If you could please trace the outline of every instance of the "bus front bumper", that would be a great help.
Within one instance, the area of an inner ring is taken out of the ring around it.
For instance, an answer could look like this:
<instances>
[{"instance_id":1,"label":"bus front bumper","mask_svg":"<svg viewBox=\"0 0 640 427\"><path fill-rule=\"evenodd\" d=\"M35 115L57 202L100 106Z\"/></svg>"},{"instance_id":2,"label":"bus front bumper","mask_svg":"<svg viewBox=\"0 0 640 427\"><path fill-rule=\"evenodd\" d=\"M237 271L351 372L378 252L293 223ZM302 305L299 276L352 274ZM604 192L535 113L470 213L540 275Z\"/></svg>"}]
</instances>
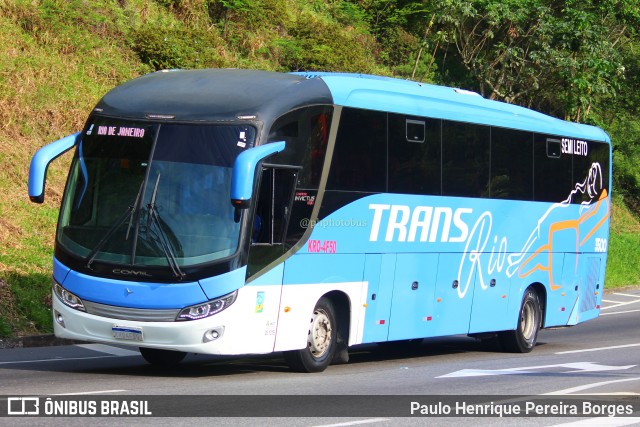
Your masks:
<instances>
[{"instance_id":1,"label":"bus front bumper","mask_svg":"<svg viewBox=\"0 0 640 427\"><path fill-rule=\"evenodd\" d=\"M153 348L195 353L220 355L261 354L273 352L277 319L260 324L272 326L273 332L251 328L242 319L248 320L244 313L243 295L241 291L236 302L225 310L210 317L198 320L165 322L154 322L127 320L98 316L74 309L62 303L54 293L53 298L53 316L54 332L57 337L76 340L128 346Z\"/></svg>"}]
</instances>

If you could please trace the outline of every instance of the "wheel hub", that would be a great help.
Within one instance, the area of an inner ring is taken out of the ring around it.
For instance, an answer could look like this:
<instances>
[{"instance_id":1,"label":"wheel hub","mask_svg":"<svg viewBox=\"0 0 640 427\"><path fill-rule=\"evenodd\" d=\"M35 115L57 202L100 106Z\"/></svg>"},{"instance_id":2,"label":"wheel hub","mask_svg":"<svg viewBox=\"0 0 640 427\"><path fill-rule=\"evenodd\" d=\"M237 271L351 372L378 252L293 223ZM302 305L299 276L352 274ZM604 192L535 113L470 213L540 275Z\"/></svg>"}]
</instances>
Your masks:
<instances>
[{"instance_id":1,"label":"wheel hub","mask_svg":"<svg viewBox=\"0 0 640 427\"><path fill-rule=\"evenodd\" d=\"M327 314L327 313L322 310L316 310L311 322L308 338L308 344L309 350L314 357L318 358L324 355L327 351L331 343L332 335L332 330L331 323Z\"/></svg>"},{"instance_id":2,"label":"wheel hub","mask_svg":"<svg viewBox=\"0 0 640 427\"><path fill-rule=\"evenodd\" d=\"M533 306L529 301L523 307L521 314L521 322L520 322L522 334L525 340L529 341L534 338L535 332L535 310Z\"/></svg>"}]
</instances>

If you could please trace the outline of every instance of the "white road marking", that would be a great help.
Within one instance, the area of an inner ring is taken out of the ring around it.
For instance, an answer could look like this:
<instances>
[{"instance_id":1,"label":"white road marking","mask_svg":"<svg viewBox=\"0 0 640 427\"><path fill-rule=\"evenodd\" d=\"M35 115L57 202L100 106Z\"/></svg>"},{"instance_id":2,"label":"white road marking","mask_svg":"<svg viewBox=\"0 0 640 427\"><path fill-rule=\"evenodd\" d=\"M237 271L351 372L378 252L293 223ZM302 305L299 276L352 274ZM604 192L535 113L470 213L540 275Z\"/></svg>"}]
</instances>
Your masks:
<instances>
[{"instance_id":1,"label":"white road marking","mask_svg":"<svg viewBox=\"0 0 640 427\"><path fill-rule=\"evenodd\" d=\"M612 300L604 299L601 301L614 304L622 304L627 301L618 301Z\"/></svg>"},{"instance_id":2,"label":"white road marking","mask_svg":"<svg viewBox=\"0 0 640 427\"><path fill-rule=\"evenodd\" d=\"M638 298L636 299L640 300L640 296L639 294L635 294L617 293L613 293L613 295L619 295L634 298Z\"/></svg>"},{"instance_id":3,"label":"white road marking","mask_svg":"<svg viewBox=\"0 0 640 427\"><path fill-rule=\"evenodd\" d=\"M561 395L570 394L606 385L634 381L640 381L640 377L635 377L633 378L629 378L614 380L605 381L587 384L566 389L547 393L542 394L544 395Z\"/></svg>"},{"instance_id":4,"label":"white road marking","mask_svg":"<svg viewBox=\"0 0 640 427\"><path fill-rule=\"evenodd\" d=\"M50 362L66 361L77 360L86 360L106 358L118 357L111 355L106 355L102 356L81 357L75 358L57 358L49 359L27 360L10 361L4 362L0 362L0 365L13 364L35 363Z\"/></svg>"},{"instance_id":5,"label":"white road marking","mask_svg":"<svg viewBox=\"0 0 640 427\"><path fill-rule=\"evenodd\" d=\"M555 353L556 355L569 354L587 352L601 351L606 350L623 348L634 347L640 346L640 343L633 343L635 344L630 344L614 346L605 347L591 348L579 350L573 350L569 351L557 352Z\"/></svg>"},{"instance_id":6,"label":"white road marking","mask_svg":"<svg viewBox=\"0 0 640 427\"><path fill-rule=\"evenodd\" d=\"M640 312L640 309L635 309L637 310L631 310L615 312L607 313L601 313L600 316L613 315L623 314L636 312Z\"/></svg>"},{"instance_id":7,"label":"white road marking","mask_svg":"<svg viewBox=\"0 0 640 427\"><path fill-rule=\"evenodd\" d=\"M629 301L618 303L614 305L603 307L602 306L601 310L604 310L618 307L627 305L639 303L640 301L640 299L636 299L638 300Z\"/></svg>"},{"instance_id":8,"label":"white road marking","mask_svg":"<svg viewBox=\"0 0 640 427\"><path fill-rule=\"evenodd\" d=\"M384 418L375 418L371 419L368 419L348 422L332 424L322 425L312 426L315 427L338 427L358 425L378 423L379 422L390 421L390 419Z\"/></svg>"},{"instance_id":9,"label":"white road marking","mask_svg":"<svg viewBox=\"0 0 640 427\"><path fill-rule=\"evenodd\" d=\"M102 344L77 344L74 346L109 354L115 356L138 356L140 355L139 351L135 350L136 351L123 348Z\"/></svg>"},{"instance_id":10,"label":"white road marking","mask_svg":"<svg viewBox=\"0 0 640 427\"><path fill-rule=\"evenodd\" d=\"M85 395L103 394L110 393L116 393L125 392L128 390L101 390L103 391L98 391L78 392L68 393L52 394L52 396L66 396Z\"/></svg>"},{"instance_id":11,"label":"white road marking","mask_svg":"<svg viewBox=\"0 0 640 427\"><path fill-rule=\"evenodd\" d=\"M537 371L543 370L547 370L551 368L567 368L572 370L560 372L564 374L571 373L598 372L605 371L625 370L632 368L638 365L613 366L603 365L590 362L578 362L571 363L514 368L492 370L474 369L464 369L437 377L435 378L468 377L504 375L516 375L531 374Z\"/></svg>"},{"instance_id":12,"label":"white road marking","mask_svg":"<svg viewBox=\"0 0 640 427\"><path fill-rule=\"evenodd\" d=\"M29 360L24 360L0 362L0 365L14 364L33 363L79 360L86 360L115 357L138 356L141 354L137 351L135 351L117 347L101 344L78 344L74 346L104 353L106 353L105 355L70 358L63 357L47 359Z\"/></svg>"}]
</instances>

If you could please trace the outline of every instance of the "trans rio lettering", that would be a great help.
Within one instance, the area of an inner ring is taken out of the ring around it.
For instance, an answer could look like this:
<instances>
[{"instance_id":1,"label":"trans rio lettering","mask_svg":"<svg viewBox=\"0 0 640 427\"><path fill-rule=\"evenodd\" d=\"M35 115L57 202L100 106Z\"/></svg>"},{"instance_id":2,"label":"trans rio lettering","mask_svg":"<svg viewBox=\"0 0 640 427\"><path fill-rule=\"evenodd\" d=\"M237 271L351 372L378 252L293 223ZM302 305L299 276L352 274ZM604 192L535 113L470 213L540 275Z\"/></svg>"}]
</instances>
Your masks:
<instances>
[{"instance_id":1,"label":"trans rio lettering","mask_svg":"<svg viewBox=\"0 0 640 427\"><path fill-rule=\"evenodd\" d=\"M370 204L369 209L373 211L373 223L369 240L376 241L382 238L387 242L434 242L465 243L458 271L459 286L457 291L460 298L464 298L477 272L478 281L483 291L489 287L484 275L502 272L507 267L506 275L511 278L522 258L522 253L508 254L508 242L506 237L499 237L492 233L493 218L489 211L483 211L470 228L467 222L473 218L468 218L474 211L470 208L458 208L423 206L411 207L404 205ZM494 243L489 244L491 235Z\"/></svg>"},{"instance_id":2,"label":"trans rio lettering","mask_svg":"<svg viewBox=\"0 0 640 427\"><path fill-rule=\"evenodd\" d=\"M472 208L460 208L454 209L447 207L417 206L413 209L405 205L370 204L368 209L373 210L373 220L369 241L378 241L382 236L386 242L416 242L465 242L469 233L469 229L462 217L472 213Z\"/></svg>"}]
</instances>

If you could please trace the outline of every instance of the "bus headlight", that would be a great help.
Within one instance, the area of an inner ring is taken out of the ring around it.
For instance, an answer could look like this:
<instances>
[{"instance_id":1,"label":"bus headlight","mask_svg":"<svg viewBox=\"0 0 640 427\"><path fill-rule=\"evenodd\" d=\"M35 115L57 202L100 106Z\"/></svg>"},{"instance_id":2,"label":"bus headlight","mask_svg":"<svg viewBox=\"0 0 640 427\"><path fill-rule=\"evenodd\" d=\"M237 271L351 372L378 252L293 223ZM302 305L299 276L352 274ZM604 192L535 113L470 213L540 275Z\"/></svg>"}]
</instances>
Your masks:
<instances>
[{"instance_id":1,"label":"bus headlight","mask_svg":"<svg viewBox=\"0 0 640 427\"><path fill-rule=\"evenodd\" d=\"M74 309L82 311L86 311L83 303L81 299L74 294L68 291L61 286L56 282L53 283L53 289L55 294L61 302L70 307Z\"/></svg>"},{"instance_id":2,"label":"bus headlight","mask_svg":"<svg viewBox=\"0 0 640 427\"><path fill-rule=\"evenodd\" d=\"M176 319L176 321L198 320L204 318L214 315L222 311L231 305L236 299L237 295L237 291L234 292L213 300L200 304L184 308L179 314Z\"/></svg>"}]
</instances>

